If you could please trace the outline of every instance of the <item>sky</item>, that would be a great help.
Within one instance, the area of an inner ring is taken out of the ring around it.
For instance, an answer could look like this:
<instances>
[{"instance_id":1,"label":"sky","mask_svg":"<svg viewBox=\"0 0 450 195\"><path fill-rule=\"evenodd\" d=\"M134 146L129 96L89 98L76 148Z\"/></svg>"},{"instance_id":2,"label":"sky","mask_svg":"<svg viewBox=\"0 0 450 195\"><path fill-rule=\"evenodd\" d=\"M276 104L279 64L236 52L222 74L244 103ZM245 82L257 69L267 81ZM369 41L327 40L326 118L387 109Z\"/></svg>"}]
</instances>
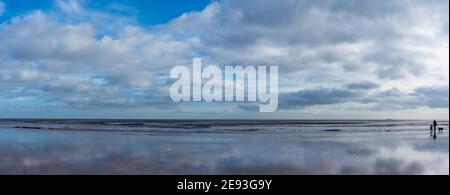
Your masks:
<instances>
[{"instance_id":1,"label":"sky","mask_svg":"<svg viewBox=\"0 0 450 195\"><path fill-rule=\"evenodd\" d=\"M150 119L443 119L449 119L449 0L356 0L245 0L150 0L146 1L130 0L116 1L70 0L0 0L0 118L99 118ZM202 57L204 65L279 66L279 110L273 113L258 113L258 104L227 102L192 102L174 103L170 98L169 89L172 81L169 77L170 69L177 65L191 66L192 58Z\"/></svg>"}]
</instances>

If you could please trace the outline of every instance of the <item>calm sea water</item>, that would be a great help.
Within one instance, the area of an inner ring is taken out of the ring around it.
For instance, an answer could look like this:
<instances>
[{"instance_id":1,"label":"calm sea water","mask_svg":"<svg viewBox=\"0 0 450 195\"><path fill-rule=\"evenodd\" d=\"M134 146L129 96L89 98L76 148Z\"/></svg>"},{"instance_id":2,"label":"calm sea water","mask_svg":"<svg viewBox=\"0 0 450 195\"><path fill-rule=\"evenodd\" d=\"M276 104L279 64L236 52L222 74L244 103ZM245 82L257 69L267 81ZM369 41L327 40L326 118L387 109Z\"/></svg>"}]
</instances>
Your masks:
<instances>
[{"instance_id":1,"label":"calm sea water","mask_svg":"<svg viewBox=\"0 0 450 195\"><path fill-rule=\"evenodd\" d=\"M402 121L387 120L383 121L368 120L318 121L305 120L273 121L267 120L255 121L219 120L174 121L166 120L25 120L0 119L0 174L449 174L449 152L448 121L438 121L440 127L445 129L444 133L438 133L436 140L429 136L429 121L406 120Z\"/></svg>"}]
</instances>

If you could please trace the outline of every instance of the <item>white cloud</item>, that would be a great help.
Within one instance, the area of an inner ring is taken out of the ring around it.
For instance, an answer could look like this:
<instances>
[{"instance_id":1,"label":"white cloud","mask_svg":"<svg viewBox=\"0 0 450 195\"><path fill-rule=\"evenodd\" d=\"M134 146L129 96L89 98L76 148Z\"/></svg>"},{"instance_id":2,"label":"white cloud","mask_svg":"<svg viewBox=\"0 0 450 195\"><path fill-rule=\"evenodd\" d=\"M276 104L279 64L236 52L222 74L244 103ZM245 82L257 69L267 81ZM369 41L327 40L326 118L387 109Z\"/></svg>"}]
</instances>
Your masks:
<instances>
[{"instance_id":1,"label":"white cloud","mask_svg":"<svg viewBox=\"0 0 450 195\"><path fill-rule=\"evenodd\" d=\"M135 98L126 93L135 88L146 91L152 88L153 75L162 73L166 68L175 64L185 64L192 55L198 40L194 39L185 39L180 41L169 35L157 35L147 32L143 28L133 25L127 25L116 32L116 36L102 34L95 25L89 22L73 23L67 23L56 19L47 13L37 11L26 15L14 18L10 22L0 25L0 76L5 92L17 86L25 86L24 96L30 95L27 91L34 90L43 91L40 97L54 103L89 106L94 105L110 105L114 104L126 106L131 105ZM101 79L104 83L98 84L97 79ZM15 98L22 94L14 94Z\"/></svg>"},{"instance_id":2,"label":"white cloud","mask_svg":"<svg viewBox=\"0 0 450 195\"><path fill-rule=\"evenodd\" d=\"M138 26L125 26L116 38L106 35L99 38L95 28L90 23L67 24L58 22L42 12L36 12L24 17L16 18L9 24L3 25L0 30L1 35L0 39L1 43L0 50L4 54L14 55L14 59L9 59L8 62L18 64L22 66L38 66L42 70L56 75L59 74L74 73L104 76L113 83L141 87L145 87L141 83L147 83L151 78L152 73L157 72L161 67L165 67L182 62L183 56L187 57L191 55L192 46L196 43L195 39L179 41L170 36L157 36L146 32ZM130 80L138 80L143 81L138 83ZM18 67L10 64L11 68ZM117 77L122 79L112 79Z\"/></svg>"}]
</instances>

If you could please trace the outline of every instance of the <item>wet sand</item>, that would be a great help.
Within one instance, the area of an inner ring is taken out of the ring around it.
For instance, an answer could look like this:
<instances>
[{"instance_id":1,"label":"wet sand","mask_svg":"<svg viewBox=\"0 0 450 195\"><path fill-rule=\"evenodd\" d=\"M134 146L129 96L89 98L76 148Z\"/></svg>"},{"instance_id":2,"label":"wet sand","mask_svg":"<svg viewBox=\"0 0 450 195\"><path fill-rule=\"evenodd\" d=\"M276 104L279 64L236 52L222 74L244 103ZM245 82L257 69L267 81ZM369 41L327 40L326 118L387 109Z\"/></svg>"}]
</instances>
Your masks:
<instances>
[{"instance_id":1,"label":"wet sand","mask_svg":"<svg viewBox=\"0 0 450 195\"><path fill-rule=\"evenodd\" d=\"M82 131L61 131L30 129L0 128L0 174L159 174L282 174L444 174L449 175L449 143L448 130L438 136L434 141L426 131L370 132L340 132L336 131L271 133L257 132L222 133L141 133Z\"/></svg>"}]
</instances>

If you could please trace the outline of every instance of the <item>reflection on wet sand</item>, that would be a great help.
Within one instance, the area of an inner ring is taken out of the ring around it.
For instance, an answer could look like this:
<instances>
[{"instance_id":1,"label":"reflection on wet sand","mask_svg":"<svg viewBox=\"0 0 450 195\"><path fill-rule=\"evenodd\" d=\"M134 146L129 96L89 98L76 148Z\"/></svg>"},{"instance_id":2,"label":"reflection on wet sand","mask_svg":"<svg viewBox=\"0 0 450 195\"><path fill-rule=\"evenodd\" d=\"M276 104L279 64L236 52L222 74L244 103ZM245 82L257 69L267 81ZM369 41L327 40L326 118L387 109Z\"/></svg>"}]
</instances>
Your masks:
<instances>
[{"instance_id":1,"label":"reflection on wet sand","mask_svg":"<svg viewBox=\"0 0 450 195\"><path fill-rule=\"evenodd\" d=\"M443 134L436 140L429 139L428 134L421 132L353 132L349 133L335 132L309 133L258 133L250 132L230 134L149 134L141 133L129 134L110 132L57 131L39 130L11 129L2 128L0 132L0 174L449 174L448 133Z\"/></svg>"}]
</instances>

